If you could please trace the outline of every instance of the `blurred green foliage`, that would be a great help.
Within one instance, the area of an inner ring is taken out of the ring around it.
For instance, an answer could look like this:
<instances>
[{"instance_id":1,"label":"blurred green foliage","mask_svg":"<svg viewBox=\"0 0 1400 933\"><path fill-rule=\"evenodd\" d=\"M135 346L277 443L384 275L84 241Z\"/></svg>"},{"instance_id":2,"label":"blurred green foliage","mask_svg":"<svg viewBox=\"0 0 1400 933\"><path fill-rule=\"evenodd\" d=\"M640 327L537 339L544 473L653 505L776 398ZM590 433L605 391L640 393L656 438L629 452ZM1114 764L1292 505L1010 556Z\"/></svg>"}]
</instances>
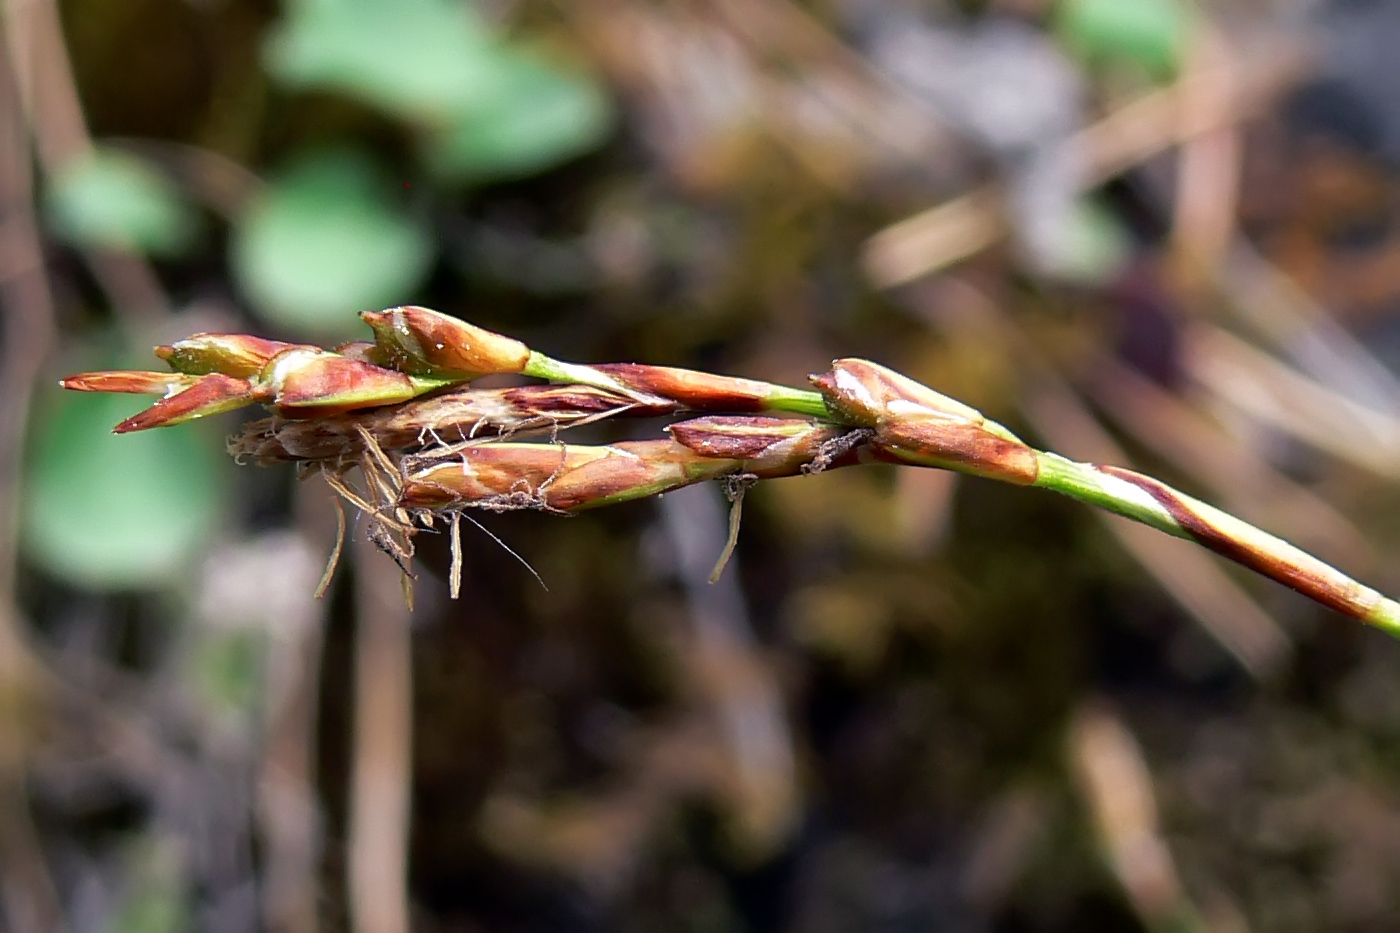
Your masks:
<instances>
[{"instance_id":1,"label":"blurred green foliage","mask_svg":"<svg viewBox=\"0 0 1400 933\"><path fill-rule=\"evenodd\" d=\"M291 87L331 89L361 99L393 115L432 121L497 94L497 49L484 23L468 5L447 0L293 0L267 41L265 59L270 74Z\"/></svg>"},{"instance_id":2,"label":"blurred green foliage","mask_svg":"<svg viewBox=\"0 0 1400 933\"><path fill-rule=\"evenodd\" d=\"M431 139L426 154L430 165L451 179L478 180L521 177L553 166L563 159L595 147L601 141L613 122L609 102L599 86L579 74L561 70L530 54L513 52L495 57L495 93L455 112L451 123Z\"/></svg>"},{"instance_id":3,"label":"blurred green foliage","mask_svg":"<svg viewBox=\"0 0 1400 933\"><path fill-rule=\"evenodd\" d=\"M557 68L538 52L498 40L470 6L444 0L302 0L289 4L287 14L268 40L265 56L270 73L291 88L319 88L344 93L418 126L426 134L429 165L446 176L459 179L518 177L549 167L599 144L612 124L611 109L600 87L583 73Z\"/></svg>"},{"instance_id":4,"label":"blurred green foliage","mask_svg":"<svg viewBox=\"0 0 1400 933\"><path fill-rule=\"evenodd\" d=\"M309 155L300 159L273 181L235 222L230 247L231 268L242 289L265 318L291 333L307 337L345 338L361 329L354 312L396 304L416 289L427 272L435 251L429 234L386 196L388 186L365 154L350 150Z\"/></svg>"},{"instance_id":5,"label":"blurred green foliage","mask_svg":"<svg viewBox=\"0 0 1400 933\"><path fill-rule=\"evenodd\" d=\"M1091 64L1108 66L1126 64L1135 66L1154 79L1163 80L1172 76L1179 66L1188 34L1190 19L1186 7L1178 0L1062 0L1056 10L1056 26L1069 47Z\"/></svg>"},{"instance_id":6,"label":"blurred green foliage","mask_svg":"<svg viewBox=\"0 0 1400 933\"><path fill-rule=\"evenodd\" d=\"M113 249L166 258L188 255L196 245L201 228L198 215L174 183L135 154L109 148L98 148L67 166L51 185L44 207L50 230L68 242L81 247Z\"/></svg>"},{"instance_id":7,"label":"blurred green foliage","mask_svg":"<svg viewBox=\"0 0 1400 933\"><path fill-rule=\"evenodd\" d=\"M227 489L228 466L210 433L193 425L116 437L111 426L148 404L148 400L121 396L62 393L45 413L33 443L22 516L24 540L29 556L56 577L81 586L124 589L167 585L179 582L207 541L218 533Z\"/></svg>"},{"instance_id":8,"label":"blurred green foliage","mask_svg":"<svg viewBox=\"0 0 1400 933\"><path fill-rule=\"evenodd\" d=\"M1057 273L1067 281L1090 285L1101 285L1112 282L1123 270L1131 258L1132 248L1131 234L1121 219L1098 199L1089 197L1078 200L1070 217L1065 236L1067 249Z\"/></svg>"},{"instance_id":9,"label":"blurred green foliage","mask_svg":"<svg viewBox=\"0 0 1400 933\"><path fill-rule=\"evenodd\" d=\"M183 876L179 863L178 842L142 837L131 842L126 863L130 870L124 902L111 918L110 933L179 933L193 928L190 906L182 888Z\"/></svg>"}]
</instances>

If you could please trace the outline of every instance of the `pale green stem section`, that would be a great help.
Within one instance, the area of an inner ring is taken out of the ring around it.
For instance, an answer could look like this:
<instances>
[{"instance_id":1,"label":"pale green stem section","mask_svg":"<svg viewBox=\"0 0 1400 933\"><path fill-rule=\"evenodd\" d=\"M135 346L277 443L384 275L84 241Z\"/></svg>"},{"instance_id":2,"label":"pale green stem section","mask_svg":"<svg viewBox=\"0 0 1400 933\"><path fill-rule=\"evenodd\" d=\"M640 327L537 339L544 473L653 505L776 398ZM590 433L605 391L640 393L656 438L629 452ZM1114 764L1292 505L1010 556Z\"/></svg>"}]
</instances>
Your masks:
<instances>
[{"instance_id":1,"label":"pale green stem section","mask_svg":"<svg viewBox=\"0 0 1400 933\"><path fill-rule=\"evenodd\" d=\"M1400 604L1289 543L1231 515L1184 494L1162 486L1171 497L1225 547L1219 549L1224 555L1327 605L1380 628L1400 639ZM1211 544L1178 522L1169 509L1145 489L1089 465L1072 461L1052 453L1038 452L1040 473L1034 485L1055 491L1157 529L1172 536L1204 544Z\"/></svg>"},{"instance_id":2,"label":"pale green stem section","mask_svg":"<svg viewBox=\"0 0 1400 933\"><path fill-rule=\"evenodd\" d=\"M804 415L830 421L838 420L828 408L823 396L818 392L798 389L773 384L771 393L766 397L765 402L770 410Z\"/></svg>"},{"instance_id":3,"label":"pale green stem section","mask_svg":"<svg viewBox=\"0 0 1400 933\"><path fill-rule=\"evenodd\" d=\"M1386 631L1396 638L1400 638L1400 603L1387 597L1382 597L1380 603L1362 620Z\"/></svg>"},{"instance_id":4,"label":"pale green stem section","mask_svg":"<svg viewBox=\"0 0 1400 933\"><path fill-rule=\"evenodd\" d=\"M1077 500L1123 516L1179 538L1194 540L1162 505L1141 489L1121 481L1108 485L1103 481L1109 478L1088 464L1076 462L1053 453L1039 452L1040 473L1034 485L1041 488L1050 489Z\"/></svg>"}]
</instances>

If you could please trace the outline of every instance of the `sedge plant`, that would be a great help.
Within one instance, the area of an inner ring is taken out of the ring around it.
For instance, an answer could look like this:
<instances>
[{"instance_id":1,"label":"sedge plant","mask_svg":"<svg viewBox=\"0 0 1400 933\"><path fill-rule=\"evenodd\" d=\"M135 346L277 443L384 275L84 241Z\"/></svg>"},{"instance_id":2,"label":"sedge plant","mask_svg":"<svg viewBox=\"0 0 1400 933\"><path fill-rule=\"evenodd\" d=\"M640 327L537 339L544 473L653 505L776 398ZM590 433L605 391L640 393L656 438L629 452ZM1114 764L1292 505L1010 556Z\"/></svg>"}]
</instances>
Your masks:
<instances>
[{"instance_id":1,"label":"sedge plant","mask_svg":"<svg viewBox=\"0 0 1400 933\"><path fill-rule=\"evenodd\" d=\"M807 389L676 368L627 363L589 365L555 360L518 341L426 308L408 306L362 314L375 339L327 349L242 335L201 334L155 350L171 372L97 372L67 377L61 385L72 390L160 394L153 406L116 426L117 434L166 426L261 402L272 415L247 424L228 440L231 455L261 464L289 462L323 477L340 496L368 516L368 535L410 575L414 535L446 520L453 536L453 596L460 580L459 522L465 510L531 509L567 514L657 494L702 481L721 481L734 506L730 541L716 574L732 546L744 489L758 480L875 462L952 470L1019 485L1046 488L1206 547L1338 611L1400 637L1400 604L1275 536L1141 473L1112 466L1077 462L1034 447L976 410L877 363L840 358ZM665 438L600 445L565 444L559 434L570 427L623 416L673 416ZM507 388L473 388L481 375L531 376L541 383ZM363 479L357 489L347 475L357 469Z\"/></svg>"}]
</instances>

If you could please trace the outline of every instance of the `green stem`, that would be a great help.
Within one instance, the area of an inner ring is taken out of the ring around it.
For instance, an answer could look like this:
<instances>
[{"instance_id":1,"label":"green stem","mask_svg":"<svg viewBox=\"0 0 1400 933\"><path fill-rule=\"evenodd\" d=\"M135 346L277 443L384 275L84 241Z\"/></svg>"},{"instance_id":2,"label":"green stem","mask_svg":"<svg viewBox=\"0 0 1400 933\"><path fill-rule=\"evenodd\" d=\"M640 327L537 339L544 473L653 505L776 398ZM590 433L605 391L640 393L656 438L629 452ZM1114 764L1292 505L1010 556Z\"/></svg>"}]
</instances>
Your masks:
<instances>
[{"instance_id":1,"label":"green stem","mask_svg":"<svg viewBox=\"0 0 1400 933\"><path fill-rule=\"evenodd\" d=\"M1233 516L1148 477L1126 470L1075 462L1051 453L1038 452L1040 472L1034 484L1149 526L1173 536L1198 543L1330 607L1400 637L1400 604L1291 544Z\"/></svg>"},{"instance_id":2,"label":"green stem","mask_svg":"<svg viewBox=\"0 0 1400 933\"><path fill-rule=\"evenodd\" d=\"M1176 537L1191 540L1191 536L1162 505L1141 489L1121 481L1113 481L1091 465L1070 460L1054 453L1038 452L1040 472L1034 486L1052 490L1077 500L1134 520Z\"/></svg>"},{"instance_id":3,"label":"green stem","mask_svg":"<svg viewBox=\"0 0 1400 933\"><path fill-rule=\"evenodd\" d=\"M829 421L841 421L829 408L823 396L818 392L798 389L774 384L770 394L766 397L765 402L770 410L803 415Z\"/></svg>"}]
</instances>

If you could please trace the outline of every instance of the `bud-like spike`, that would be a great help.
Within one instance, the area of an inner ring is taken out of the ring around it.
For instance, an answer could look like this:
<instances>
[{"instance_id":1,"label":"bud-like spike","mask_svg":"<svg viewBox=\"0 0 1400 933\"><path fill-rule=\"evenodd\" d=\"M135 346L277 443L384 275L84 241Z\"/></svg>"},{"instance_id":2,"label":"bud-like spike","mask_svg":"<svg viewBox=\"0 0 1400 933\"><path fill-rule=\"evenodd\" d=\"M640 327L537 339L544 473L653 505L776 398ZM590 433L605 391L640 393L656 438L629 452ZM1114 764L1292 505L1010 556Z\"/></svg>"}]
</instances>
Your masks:
<instances>
[{"instance_id":1,"label":"bud-like spike","mask_svg":"<svg viewBox=\"0 0 1400 933\"><path fill-rule=\"evenodd\" d=\"M274 356L297 345L243 334L225 334L203 333L155 349L155 354L169 364L174 371L194 375L216 373L241 378L250 378L259 374Z\"/></svg>"},{"instance_id":2,"label":"bud-like spike","mask_svg":"<svg viewBox=\"0 0 1400 933\"><path fill-rule=\"evenodd\" d=\"M137 394L152 394L167 395L186 388L196 382L196 377L178 373L170 373L131 371L104 371L78 374L59 380L63 388L77 391Z\"/></svg>"},{"instance_id":3,"label":"bud-like spike","mask_svg":"<svg viewBox=\"0 0 1400 933\"><path fill-rule=\"evenodd\" d=\"M458 380L470 379L481 375L523 372L530 358L530 349L519 341L475 326L445 314L418 306L404 306L377 312L362 312L361 317L372 328L384 365L413 376L454 377Z\"/></svg>"},{"instance_id":4,"label":"bud-like spike","mask_svg":"<svg viewBox=\"0 0 1400 933\"><path fill-rule=\"evenodd\" d=\"M872 428L876 432L870 443L877 455L898 462L949 469L1023 485L1035 483L1040 468L1036 451L1002 426L985 418L980 412L885 367L860 359L835 360L831 372L811 378L826 398L829 407L851 423Z\"/></svg>"},{"instance_id":5,"label":"bud-like spike","mask_svg":"<svg viewBox=\"0 0 1400 933\"><path fill-rule=\"evenodd\" d=\"M986 423L985 417L975 409L940 393L908 377L873 362L859 359L841 359L833 362L831 372L810 377L812 381L823 394L829 407L851 423L863 426L874 426L882 421L914 415L938 417L979 425Z\"/></svg>"},{"instance_id":6,"label":"bud-like spike","mask_svg":"<svg viewBox=\"0 0 1400 933\"><path fill-rule=\"evenodd\" d=\"M412 473L405 480L399 506L405 508L430 508L478 507L491 510L528 509L575 511L642 498L739 470L740 461L703 457L671 440L625 442L603 447L560 445L500 443L469 447L460 451L458 459Z\"/></svg>"},{"instance_id":7,"label":"bud-like spike","mask_svg":"<svg viewBox=\"0 0 1400 933\"><path fill-rule=\"evenodd\" d=\"M196 379L190 387L157 401L153 406L124 421L114 428L114 433L121 434L157 427L173 425L239 408L259 400L256 391L247 380L218 374L208 374Z\"/></svg>"},{"instance_id":8,"label":"bud-like spike","mask_svg":"<svg viewBox=\"0 0 1400 933\"><path fill-rule=\"evenodd\" d=\"M676 407L697 410L783 411L815 417L829 417L830 413L820 393L753 380L715 375L684 369L628 363L589 365L558 361L538 352L532 352L523 374L554 382L584 385L622 393L643 406L669 402Z\"/></svg>"}]
</instances>

